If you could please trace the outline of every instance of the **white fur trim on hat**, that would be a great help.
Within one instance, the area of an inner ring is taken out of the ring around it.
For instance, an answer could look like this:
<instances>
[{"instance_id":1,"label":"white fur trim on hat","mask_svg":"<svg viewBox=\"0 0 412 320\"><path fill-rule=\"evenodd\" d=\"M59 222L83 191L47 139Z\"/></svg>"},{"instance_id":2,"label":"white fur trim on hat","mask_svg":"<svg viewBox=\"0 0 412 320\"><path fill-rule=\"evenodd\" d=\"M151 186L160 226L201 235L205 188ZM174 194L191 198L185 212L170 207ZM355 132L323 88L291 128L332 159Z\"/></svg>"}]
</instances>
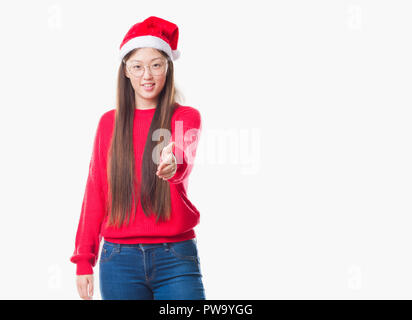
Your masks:
<instances>
[{"instance_id":1,"label":"white fur trim on hat","mask_svg":"<svg viewBox=\"0 0 412 320\"><path fill-rule=\"evenodd\" d=\"M174 61L180 57L180 50L172 50L169 44L161 38L149 35L145 36L141 36L133 38L123 45L120 51L119 58L120 61L131 51L136 48L149 47L155 48L163 51L167 53L170 58Z\"/></svg>"}]
</instances>

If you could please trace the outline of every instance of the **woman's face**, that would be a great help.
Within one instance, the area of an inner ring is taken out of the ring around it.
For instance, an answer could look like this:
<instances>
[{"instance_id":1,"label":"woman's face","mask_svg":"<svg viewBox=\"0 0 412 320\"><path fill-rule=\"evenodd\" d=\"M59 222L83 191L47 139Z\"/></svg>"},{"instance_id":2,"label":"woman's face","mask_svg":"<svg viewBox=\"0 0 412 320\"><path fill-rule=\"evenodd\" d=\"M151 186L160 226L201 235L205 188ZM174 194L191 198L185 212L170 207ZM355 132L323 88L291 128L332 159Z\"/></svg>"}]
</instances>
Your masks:
<instances>
[{"instance_id":1,"label":"woman's face","mask_svg":"<svg viewBox=\"0 0 412 320\"><path fill-rule=\"evenodd\" d=\"M161 74L154 74L149 70L148 66L152 66L153 70L159 67L159 63L167 64L167 59L157 50L153 48L139 48L132 54L126 62L126 66L125 71L126 75L130 80L135 92L136 106L150 106L155 107L157 104L157 98L164 86L166 79L167 69ZM143 72L140 76L136 74L136 70L142 70ZM144 84L154 84L154 86L150 88L145 87Z\"/></svg>"}]
</instances>

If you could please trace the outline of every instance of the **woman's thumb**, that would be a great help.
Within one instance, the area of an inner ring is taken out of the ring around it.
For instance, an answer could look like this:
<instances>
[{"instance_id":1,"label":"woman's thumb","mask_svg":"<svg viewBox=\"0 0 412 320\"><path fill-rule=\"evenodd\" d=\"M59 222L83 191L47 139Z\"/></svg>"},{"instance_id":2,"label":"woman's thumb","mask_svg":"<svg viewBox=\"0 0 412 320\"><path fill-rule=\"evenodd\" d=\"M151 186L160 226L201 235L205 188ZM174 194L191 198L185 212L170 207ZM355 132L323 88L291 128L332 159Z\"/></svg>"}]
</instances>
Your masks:
<instances>
[{"instance_id":1,"label":"woman's thumb","mask_svg":"<svg viewBox=\"0 0 412 320\"><path fill-rule=\"evenodd\" d=\"M172 153L174 145L175 145L175 142L173 141L168 144L167 149L168 153Z\"/></svg>"}]
</instances>

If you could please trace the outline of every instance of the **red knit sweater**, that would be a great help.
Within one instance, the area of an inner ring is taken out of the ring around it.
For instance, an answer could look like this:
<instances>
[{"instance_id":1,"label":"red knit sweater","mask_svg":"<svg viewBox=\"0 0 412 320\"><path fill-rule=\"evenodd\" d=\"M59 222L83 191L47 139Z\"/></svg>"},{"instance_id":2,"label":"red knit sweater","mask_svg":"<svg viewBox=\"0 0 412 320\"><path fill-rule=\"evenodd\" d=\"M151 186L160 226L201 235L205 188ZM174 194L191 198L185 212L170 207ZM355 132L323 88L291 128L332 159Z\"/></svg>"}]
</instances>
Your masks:
<instances>
[{"instance_id":1,"label":"red knit sweater","mask_svg":"<svg viewBox=\"0 0 412 320\"><path fill-rule=\"evenodd\" d=\"M175 242L195 238L195 233L193 229L199 222L199 211L189 200L186 192L188 184L188 178L193 166L201 129L201 119L199 111L192 107L179 105L172 116L171 129L171 141L175 142L173 152L177 160L177 171L173 177L168 180L170 186L171 202L171 219L166 222L159 220L156 224L156 216L146 217L139 201L137 208L135 219L131 218L128 226L124 225L119 229L112 227L104 227L108 217L105 213L105 203L108 196L108 183L106 174L107 164L107 156L114 128L115 109L106 112L101 116L94 139L93 150L90 162L88 175L75 242L75 250L69 261L77 264L76 275L93 274L93 268L98 260L100 243L103 236L107 241L118 243L148 243ZM135 157L135 168L138 179L140 178L141 162L150 125L156 108L144 110L135 109L133 134Z\"/></svg>"}]
</instances>

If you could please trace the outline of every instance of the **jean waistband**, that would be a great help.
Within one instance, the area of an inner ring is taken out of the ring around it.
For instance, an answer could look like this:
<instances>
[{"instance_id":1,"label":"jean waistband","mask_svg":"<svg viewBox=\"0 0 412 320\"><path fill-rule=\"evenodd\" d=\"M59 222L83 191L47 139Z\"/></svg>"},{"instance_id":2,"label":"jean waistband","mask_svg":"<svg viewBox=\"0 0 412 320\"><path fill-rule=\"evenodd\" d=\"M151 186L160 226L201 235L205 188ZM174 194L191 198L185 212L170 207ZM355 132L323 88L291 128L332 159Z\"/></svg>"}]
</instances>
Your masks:
<instances>
[{"instance_id":1,"label":"jean waistband","mask_svg":"<svg viewBox=\"0 0 412 320\"><path fill-rule=\"evenodd\" d=\"M127 244L115 243L104 240L104 244L105 244L116 247L138 247L146 249L160 247L165 247L169 246L172 242L152 243L143 243L131 244ZM193 241L196 242L196 238L191 239L182 241L181 242Z\"/></svg>"}]
</instances>

